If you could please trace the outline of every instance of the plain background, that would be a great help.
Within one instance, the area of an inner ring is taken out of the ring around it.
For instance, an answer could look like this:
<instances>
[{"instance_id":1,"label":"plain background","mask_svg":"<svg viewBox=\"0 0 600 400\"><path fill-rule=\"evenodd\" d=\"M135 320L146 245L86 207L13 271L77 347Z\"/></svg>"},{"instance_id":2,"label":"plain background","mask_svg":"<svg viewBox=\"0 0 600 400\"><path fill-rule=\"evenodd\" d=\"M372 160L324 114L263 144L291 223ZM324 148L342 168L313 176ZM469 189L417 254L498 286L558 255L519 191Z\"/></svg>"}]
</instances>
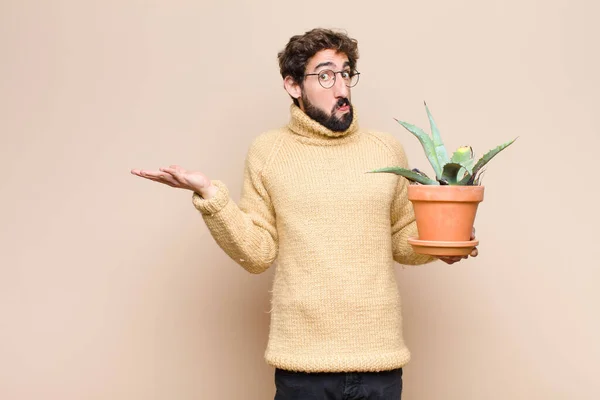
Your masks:
<instances>
[{"instance_id":1,"label":"plain background","mask_svg":"<svg viewBox=\"0 0 600 400\"><path fill-rule=\"evenodd\" d=\"M344 29L359 41L361 80L352 95L362 127L393 133L405 146L411 166L431 172L418 142L392 119L399 118L429 129L422 101L426 100L450 149L469 143L478 155L516 136L519 140L490 163L485 179L486 193L476 221L480 257L449 266L439 262L416 268L397 267L404 304L405 336L414 358L404 371L406 400L599 399L600 387L597 376L600 359L598 228L598 180L600 57L598 49L600 5L593 0L344 1L51 1L1 0L0 7L0 159L2 171L0 205L0 398L4 400L271 399L274 393L272 370L263 360L269 325L269 293L273 269L254 277L232 262L217 246L191 202L191 194L129 175L132 168L156 168L176 163L227 183L235 200L239 199L244 158L251 140L262 132L287 123L290 101L283 89L275 56L291 36L318 26Z\"/></svg>"}]
</instances>

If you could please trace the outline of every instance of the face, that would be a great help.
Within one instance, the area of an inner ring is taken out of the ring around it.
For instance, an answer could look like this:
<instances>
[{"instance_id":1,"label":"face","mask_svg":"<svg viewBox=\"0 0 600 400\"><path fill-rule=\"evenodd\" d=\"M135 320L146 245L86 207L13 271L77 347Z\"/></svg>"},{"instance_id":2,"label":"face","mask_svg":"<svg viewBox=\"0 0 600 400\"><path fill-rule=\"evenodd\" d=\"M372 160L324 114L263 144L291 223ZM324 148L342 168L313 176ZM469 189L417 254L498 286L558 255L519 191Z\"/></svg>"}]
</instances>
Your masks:
<instances>
[{"instance_id":1,"label":"face","mask_svg":"<svg viewBox=\"0 0 600 400\"><path fill-rule=\"evenodd\" d=\"M307 115L332 131L345 131L353 121L353 110L350 100L350 89L345 83L340 74L336 74L335 82L331 88L325 88L320 84L318 75L310 75L305 77L301 85L295 84L292 91L288 90L288 93L299 100L300 107ZM305 74L318 74L325 70L331 70L336 72L350 69L348 58L345 54L330 50L322 50L314 55L307 64ZM288 89L288 82L285 89Z\"/></svg>"}]
</instances>

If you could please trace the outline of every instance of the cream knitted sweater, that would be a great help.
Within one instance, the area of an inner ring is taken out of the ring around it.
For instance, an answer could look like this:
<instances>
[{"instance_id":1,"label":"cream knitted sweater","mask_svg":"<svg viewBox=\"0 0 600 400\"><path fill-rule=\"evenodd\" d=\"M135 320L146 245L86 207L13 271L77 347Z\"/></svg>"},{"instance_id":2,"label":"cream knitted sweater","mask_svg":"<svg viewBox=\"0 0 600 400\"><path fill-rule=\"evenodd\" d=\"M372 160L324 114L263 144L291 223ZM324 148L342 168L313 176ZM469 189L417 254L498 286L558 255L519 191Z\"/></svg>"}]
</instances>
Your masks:
<instances>
[{"instance_id":1,"label":"cream knitted sweater","mask_svg":"<svg viewBox=\"0 0 600 400\"><path fill-rule=\"evenodd\" d=\"M218 245L234 260L251 273L262 273L277 260L273 284L270 332L265 358L268 363L282 369L311 372L378 371L399 368L409 361L410 355L402 336L401 302L394 272L394 262L414 265L433 261L430 257L415 254L407 241L408 237L417 235L411 203L407 199L407 181L392 174L368 174L367 171L386 166L408 166L402 147L391 135L359 130L356 118L346 132L332 132L308 117L298 107L291 105L291 120L286 127L262 134L252 144L247 155L241 199L237 205L230 197L226 186L221 181L212 181L219 190L211 199L205 200L195 193L192 202L200 212Z\"/></svg>"}]
</instances>

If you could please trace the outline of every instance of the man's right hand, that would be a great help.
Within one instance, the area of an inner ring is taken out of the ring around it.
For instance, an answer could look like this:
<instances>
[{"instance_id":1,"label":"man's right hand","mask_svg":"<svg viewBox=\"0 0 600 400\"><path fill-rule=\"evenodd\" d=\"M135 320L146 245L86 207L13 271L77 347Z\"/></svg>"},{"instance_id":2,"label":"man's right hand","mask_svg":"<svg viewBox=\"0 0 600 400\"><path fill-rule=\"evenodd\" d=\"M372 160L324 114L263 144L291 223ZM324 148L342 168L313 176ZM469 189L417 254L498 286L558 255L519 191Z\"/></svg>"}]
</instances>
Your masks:
<instances>
[{"instance_id":1,"label":"man's right hand","mask_svg":"<svg viewBox=\"0 0 600 400\"><path fill-rule=\"evenodd\" d=\"M218 188L212 184L210 179L200 172L188 171L177 165L172 165L167 168L160 168L156 171L132 169L131 173L137 176L177 188L190 190L195 192L205 199L209 199L215 195L218 190Z\"/></svg>"}]
</instances>

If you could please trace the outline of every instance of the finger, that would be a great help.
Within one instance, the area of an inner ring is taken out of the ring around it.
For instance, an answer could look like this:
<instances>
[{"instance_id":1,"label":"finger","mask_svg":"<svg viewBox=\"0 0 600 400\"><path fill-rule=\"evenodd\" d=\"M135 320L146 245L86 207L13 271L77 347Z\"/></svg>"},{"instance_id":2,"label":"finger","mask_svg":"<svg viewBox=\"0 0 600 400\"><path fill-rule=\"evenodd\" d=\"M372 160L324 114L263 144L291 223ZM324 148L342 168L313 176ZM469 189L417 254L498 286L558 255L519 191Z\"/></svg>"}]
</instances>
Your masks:
<instances>
[{"instance_id":1,"label":"finger","mask_svg":"<svg viewBox=\"0 0 600 400\"><path fill-rule=\"evenodd\" d=\"M132 169L130 172L135 175L138 176L143 177L147 177L144 174L149 171L146 171L138 169Z\"/></svg>"},{"instance_id":2,"label":"finger","mask_svg":"<svg viewBox=\"0 0 600 400\"><path fill-rule=\"evenodd\" d=\"M159 168L159 171L168 173L174 176L177 174L179 174L179 172L176 168L168 167L162 167L164 168Z\"/></svg>"},{"instance_id":3,"label":"finger","mask_svg":"<svg viewBox=\"0 0 600 400\"><path fill-rule=\"evenodd\" d=\"M440 260L446 263L451 265L452 264L458 261L459 260L455 257L445 256L443 257L438 257Z\"/></svg>"},{"instance_id":4,"label":"finger","mask_svg":"<svg viewBox=\"0 0 600 400\"><path fill-rule=\"evenodd\" d=\"M167 181L161 179L148 176L144 177L149 180L150 180L167 185L171 187L178 187L178 186L171 183Z\"/></svg>"},{"instance_id":5,"label":"finger","mask_svg":"<svg viewBox=\"0 0 600 400\"><path fill-rule=\"evenodd\" d=\"M167 182L175 187L179 187L181 186L179 182L171 175L167 174L162 174L157 178L162 182Z\"/></svg>"},{"instance_id":6,"label":"finger","mask_svg":"<svg viewBox=\"0 0 600 400\"><path fill-rule=\"evenodd\" d=\"M149 171L137 170L132 170L131 173L137 176L148 179L152 180L158 178L155 173Z\"/></svg>"},{"instance_id":7,"label":"finger","mask_svg":"<svg viewBox=\"0 0 600 400\"><path fill-rule=\"evenodd\" d=\"M471 252L470 256L473 257L477 257L478 255L478 250L476 246Z\"/></svg>"},{"instance_id":8,"label":"finger","mask_svg":"<svg viewBox=\"0 0 600 400\"><path fill-rule=\"evenodd\" d=\"M141 171L141 176L158 181L159 182L167 182L175 187L180 186L177 180L174 178L169 174L159 171Z\"/></svg>"},{"instance_id":9,"label":"finger","mask_svg":"<svg viewBox=\"0 0 600 400\"><path fill-rule=\"evenodd\" d=\"M149 178L158 178L163 174L159 171L144 170L140 170L140 176L146 177Z\"/></svg>"},{"instance_id":10,"label":"finger","mask_svg":"<svg viewBox=\"0 0 600 400\"><path fill-rule=\"evenodd\" d=\"M472 229L471 237L470 240L474 240L476 237L476 230L474 226Z\"/></svg>"},{"instance_id":11,"label":"finger","mask_svg":"<svg viewBox=\"0 0 600 400\"><path fill-rule=\"evenodd\" d=\"M160 168L160 171L164 172L168 174L174 178L174 180L181 184L186 184L186 181L181 170L177 170L172 168Z\"/></svg>"},{"instance_id":12,"label":"finger","mask_svg":"<svg viewBox=\"0 0 600 400\"><path fill-rule=\"evenodd\" d=\"M180 166L175 164L174 165L170 165L169 168L173 169L178 172L182 173L186 171Z\"/></svg>"},{"instance_id":13,"label":"finger","mask_svg":"<svg viewBox=\"0 0 600 400\"><path fill-rule=\"evenodd\" d=\"M165 180L171 183L176 184L177 184L177 181L169 174L167 174L161 171L141 171L142 176L150 178L153 178L161 180Z\"/></svg>"}]
</instances>

